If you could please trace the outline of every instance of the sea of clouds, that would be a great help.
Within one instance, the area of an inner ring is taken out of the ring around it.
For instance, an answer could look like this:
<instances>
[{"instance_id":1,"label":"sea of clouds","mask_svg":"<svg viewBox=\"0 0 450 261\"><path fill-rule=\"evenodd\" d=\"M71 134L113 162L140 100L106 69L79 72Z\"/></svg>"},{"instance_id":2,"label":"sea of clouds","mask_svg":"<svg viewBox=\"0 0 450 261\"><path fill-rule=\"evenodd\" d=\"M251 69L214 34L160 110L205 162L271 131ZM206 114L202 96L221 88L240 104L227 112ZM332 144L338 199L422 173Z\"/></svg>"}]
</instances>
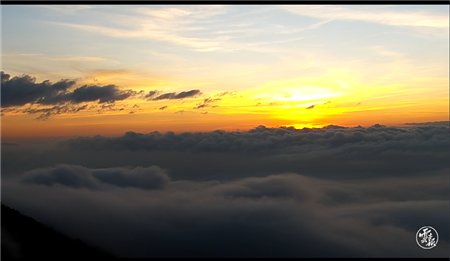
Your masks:
<instances>
[{"instance_id":1,"label":"sea of clouds","mask_svg":"<svg viewBox=\"0 0 450 261\"><path fill-rule=\"evenodd\" d=\"M2 202L65 233L122 257L449 257L449 187L450 128L448 121L391 127L379 125L352 128L333 126L318 129L268 128L261 126L248 131L183 133L165 133L155 132L144 134L129 132L119 137L76 137L61 141L2 143ZM417 246L415 236L418 229L425 225L433 226L439 233L439 243L433 250L424 250Z\"/></svg>"}]
</instances>

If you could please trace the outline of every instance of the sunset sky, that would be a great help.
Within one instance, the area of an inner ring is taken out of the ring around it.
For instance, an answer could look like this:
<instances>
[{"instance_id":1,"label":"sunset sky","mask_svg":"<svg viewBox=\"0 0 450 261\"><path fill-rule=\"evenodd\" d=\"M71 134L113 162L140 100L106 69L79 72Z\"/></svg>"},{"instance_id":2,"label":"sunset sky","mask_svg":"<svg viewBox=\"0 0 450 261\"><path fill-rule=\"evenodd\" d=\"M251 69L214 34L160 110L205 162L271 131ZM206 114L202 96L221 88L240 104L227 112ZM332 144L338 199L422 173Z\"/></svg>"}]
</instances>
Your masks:
<instances>
[{"instance_id":1,"label":"sunset sky","mask_svg":"<svg viewBox=\"0 0 450 261\"><path fill-rule=\"evenodd\" d=\"M170 257L292 257L296 258L407 257L448 257L450 246L449 171L450 146L449 101L449 5L96 5L5 5L1 4L1 203L49 227L66 236L116 257L139 258ZM2 224L2 254L46 260L56 249L63 253L58 259L79 251L65 251L18 222L14 215L10 223ZM426 237L424 225L432 227L434 232ZM44 256L37 256L31 249L36 249Z\"/></svg>"},{"instance_id":2,"label":"sunset sky","mask_svg":"<svg viewBox=\"0 0 450 261\"><path fill-rule=\"evenodd\" d=\"M414 122L445 121L449 119L449 5L409 6L325 6L303 5L269 6L246 5L160 6L68 6L48 5L44 6L2 6L2 139L11 139L89 135L120 135L126 132L174 131L247 130L262 124L269 127L290 126L297 128L332 125L353 126L370 126L374 124L397 125ZM36 92L21 91L17 88L27 88Z\"/></svg>"}]
</instances>

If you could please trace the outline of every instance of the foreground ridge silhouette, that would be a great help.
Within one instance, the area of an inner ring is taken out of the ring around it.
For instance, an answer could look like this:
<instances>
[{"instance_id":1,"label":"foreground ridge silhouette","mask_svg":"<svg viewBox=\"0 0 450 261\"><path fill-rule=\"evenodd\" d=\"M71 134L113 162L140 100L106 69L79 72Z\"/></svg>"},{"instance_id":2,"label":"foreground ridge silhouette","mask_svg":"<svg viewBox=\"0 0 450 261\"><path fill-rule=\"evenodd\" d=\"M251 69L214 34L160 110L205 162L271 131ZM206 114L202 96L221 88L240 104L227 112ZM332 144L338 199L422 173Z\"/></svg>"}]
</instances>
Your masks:
<instances>
[{"instance_id":1,"label":"foreground ridge silhouette","mask_svg":"<svg viewBox=\"0 0 450 261\"><path fill-rule=\"evenodd\" d=\"M78 239L73 239L56 231L54 229L42 224L30 217L24 216L19 212L1 203L1 260L7 260L14 258L57 258L61 260L72 259L78 259L90 257L98 259L101 258L112 258L113 256L103 251L87 245Z\"/></svg>"}]
</instances>

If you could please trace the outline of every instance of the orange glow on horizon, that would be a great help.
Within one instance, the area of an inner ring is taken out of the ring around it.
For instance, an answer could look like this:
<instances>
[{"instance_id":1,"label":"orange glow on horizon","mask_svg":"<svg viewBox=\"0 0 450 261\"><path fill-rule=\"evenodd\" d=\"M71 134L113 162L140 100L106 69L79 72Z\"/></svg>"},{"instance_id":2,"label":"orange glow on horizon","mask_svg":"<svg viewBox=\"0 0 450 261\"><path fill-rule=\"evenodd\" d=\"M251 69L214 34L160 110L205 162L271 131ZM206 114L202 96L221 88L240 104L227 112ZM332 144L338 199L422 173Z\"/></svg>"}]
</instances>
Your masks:
<instances>
[{"instance_id":1,"label":"orange glow on horizon","mask_svg":"<svg viewBox=\"0 0 450 261\"><path fill-rule=\"evenodd\" d=\"M408 86L402 84L378 86L365 86L353 79L343 80L346 75L340 75L337 80L330 75L320 79L306 78L268 82L258 87L239 91L206 91L196 96L183 99L149 100L144 97L148 90L129 99L109 104L87 103L87 109L74 113L61 113L44 120L35 119L39 115L20 112L4 112L2 119L2 139L19 139L94 135L117 136L129 131L145 133L153 131L172 132L226 130L248 130L260 125L270 127L291 126L297 128L317 128L332 124L344 126L370 126L374 124L398 125L410 122L439 121L449 120L448 93L425 95L426 89L422 92L408 92ZM151 84L139 83L151 90L159 89ZM434 79L434 85L441 85L449 82ZM43 107L38 105L24 105L36 109ZM178 91L177 89L170 89L165 92ZM137 91L140 85L132 87ZM109 78L112 73L106 73Z\"/></svg>"}]
</instances>

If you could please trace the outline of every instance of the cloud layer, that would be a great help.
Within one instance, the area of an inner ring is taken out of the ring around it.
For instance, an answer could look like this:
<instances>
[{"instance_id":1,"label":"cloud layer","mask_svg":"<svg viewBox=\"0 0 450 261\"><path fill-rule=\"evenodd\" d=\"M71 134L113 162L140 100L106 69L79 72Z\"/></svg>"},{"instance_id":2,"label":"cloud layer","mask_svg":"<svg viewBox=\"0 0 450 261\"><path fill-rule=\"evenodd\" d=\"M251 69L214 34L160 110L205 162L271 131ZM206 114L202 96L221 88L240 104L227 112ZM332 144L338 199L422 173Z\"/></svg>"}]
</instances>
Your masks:
<instances>
[{"instance_id":1,"label":"cloud layer","mask_svg":"<svg viewBox=\"0 0 450 261\"><path fill-rule=\"evenodd\" d=\"M447 162L449 150L448 123L397 128L377 125L367 128L360 127L350 128L331 126L319 129L269 128L261 126L249 131L235 132L216 131L203 133L165 133L155 132L144 134L129 132L120 137L81 137L66 141L66 145L72 150L81 152L94 151L100 153L112 154L124 161L133 154L134 159L129 159L135 163L145 163L144 159L138 160L143 153L152 158L147 160L153 164L171 168L175 177L186 178L216 176L237 176L241 169L255 175L268 174L279 171L296 172L314 176L347 178L387 176L408 176L428 170L436 170L448 167ZM172 166L165 158L183 158ZM193 162L202 161L202 165L208 167L200 171ZM339 173L334 173L337 168Z\"/></svg>"},{"instance_id":2,"label":"cloud layer","mask_svg":"<svg viewBox=\"0 0 450 261\"><path fill-rule=\"evenodd\" d=\"M123 257L448 257L450 220L448 162L450 143L448 122L389 127L377 125L367 128L349 128L330 126L320 129L265 128L261 126L246 132L171 133L127 134L121 137L85 137L52 144L18 144L14 146L2 146L2 201L39 220L73 236ZM416 245L415 232L423 225L430 225L437 229L440 237L438 247L426 252Z\"/></svg>"},{"instance_id":3,"label":"cloud layer","mask_svg":"<svg viewBox=\"0 0 450 261\"><path fill-rule=\"evenodd\" d=\"M295 174L278 174L264 177L250 177L228 182L211 181L207 182L177 181L170 182L164 189L156 190L130 186L111 186L107 189L94 190L86 185L65 189L66 185L49 187L36 180L34 184L26 183L7 183L7 192L3 198L7 203L16 205L23 211L64 231L121 256L130 257L405 257L446 256L448 245L448 199L445 192L449 185L442 181L449 180L445 175L436 177L405 180L397 179L369 181L350 183L318 179ZM416 230L425 223L442 231L438 248L431 252L425 252L416 246L414 239ZM53 178L55 182L61 182L57 176L50 174L48 182ZM82 167L70 166L71 169L87 170ZM56 169L48 169L46 173L53 173ZM418 190L427 197L416 195Z\"/></svg>"}]
</instances>

